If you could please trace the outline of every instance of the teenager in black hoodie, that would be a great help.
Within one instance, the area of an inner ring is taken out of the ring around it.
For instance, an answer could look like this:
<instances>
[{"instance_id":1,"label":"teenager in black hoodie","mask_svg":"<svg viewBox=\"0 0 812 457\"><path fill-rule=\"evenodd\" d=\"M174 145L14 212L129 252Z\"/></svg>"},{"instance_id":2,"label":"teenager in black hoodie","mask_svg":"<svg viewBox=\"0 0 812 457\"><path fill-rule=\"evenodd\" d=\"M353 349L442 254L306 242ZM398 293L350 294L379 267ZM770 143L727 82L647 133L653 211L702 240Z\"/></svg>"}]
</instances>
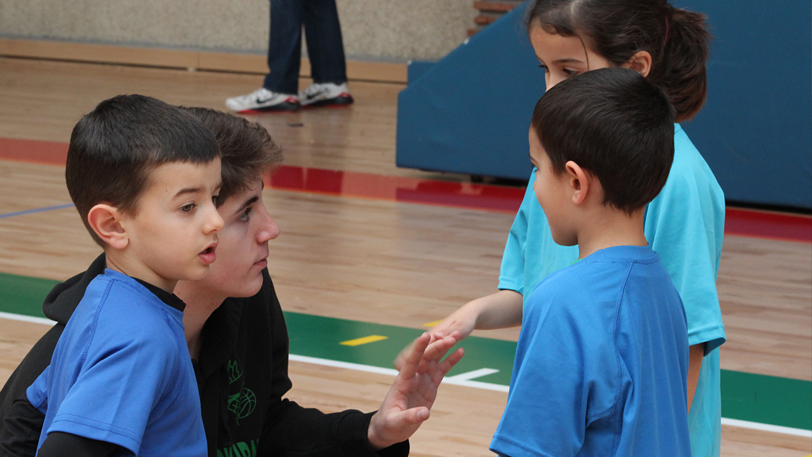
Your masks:
<instances>
[{"instance_id":1,"label":"teenager in black hoodie","mask_svg":"<svg viewBox=\"0 0 812 457\"><path fill-rule=\"evenodd\" d=\"M187 108L214 132L221 149L223 181L219 211L226 224L219 236L218 258L203 281L180 281L174 291L186 304L184 319L185 331L197 378L210 457L251 456L408 456L408 439L428 417L440 380L463 355L460 349L441 362L442 356L456 343L454 336L430 344L428 335L422 336L411 352L410 363L401 370L378 412L367 414L352 410L329 414L303 407L283 397L292 385L288 375L289 342L284 317L267 270L268 241L277 237L280 230L263 205L261 174L273 169L281 160L281 152L263 127L232 115L201 108ZM43 313L58 323L37 342L0 391L0 456L34 456L44 416L28 403L24 392L48 365L58 339L91 280L104 271L106 260L102 254L82 273L54 287L44 301ZM417 373L421 360L426 368Z\"/></svg>"}]
</instances>

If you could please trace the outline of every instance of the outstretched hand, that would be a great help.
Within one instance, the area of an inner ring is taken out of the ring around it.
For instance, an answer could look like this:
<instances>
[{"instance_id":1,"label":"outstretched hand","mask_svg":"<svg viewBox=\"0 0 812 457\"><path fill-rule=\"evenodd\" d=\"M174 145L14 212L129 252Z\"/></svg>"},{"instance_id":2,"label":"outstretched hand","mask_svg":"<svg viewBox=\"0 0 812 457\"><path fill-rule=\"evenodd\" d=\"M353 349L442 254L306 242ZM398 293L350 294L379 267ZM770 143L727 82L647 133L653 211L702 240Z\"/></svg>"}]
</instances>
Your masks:
<instances>
[{"instance_id":1,"label":"outstretched hand","mask_svg":"<svg viewBox=\"0 0 812 457\"><path fill-rule=\"evenodd\" d=\"M477 315L464 306L450 315L437 325L428 330L432 341L441 339L448 335L454 336L457 342L469 336L475 328ZM401 351L394 360L393 365L397 370L401 370L408 356L416 343L415 341Z\"/></svg>"},{"instance_id":2,"label":"outstretched hand","mask_svg":"<svg viewBox=\"0 0 812 457\"><path fill-rule=\"evenodd\" d=\"M406 354L396 377L380 408L371 419L368 431L369 444L376 449L381 449L408 439L430 415L430 410L436 398L437 390L443 378L463 356L464 350L460 347L443 361L442 357L458 342L459 334L456 332L449 336L435 341L429 334L425 333L415 341Z\"/></svg>"}]
</instances>

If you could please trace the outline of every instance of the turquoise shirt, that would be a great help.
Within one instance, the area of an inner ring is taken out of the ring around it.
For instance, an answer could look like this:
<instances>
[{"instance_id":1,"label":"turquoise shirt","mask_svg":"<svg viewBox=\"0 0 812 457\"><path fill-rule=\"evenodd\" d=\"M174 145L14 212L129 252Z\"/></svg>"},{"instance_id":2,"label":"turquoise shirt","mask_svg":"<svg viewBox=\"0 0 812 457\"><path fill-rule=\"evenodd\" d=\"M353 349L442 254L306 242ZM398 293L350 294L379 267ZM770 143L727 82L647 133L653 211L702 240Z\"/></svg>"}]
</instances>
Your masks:
<instances>
[{"instance_id":1,"label":"turquoise shirt","mask_svg":"<svg viewBox=\"0 0 812 457\"><path fill-rule=\"evenodd\" d=\"M650 245L660 256L684 304L688 328L689 345L705 343L705 353L696 392L688 419L693 457L716 457L720 456L721 418L719 347L726 339L716 287L716 282L723 243L725 210L724 195L709 167L680 126L675 124L675 155L668 179L661 193L647 206L645 216L645 235ZM553 241L545 215L533 191L534 169L522 203L510 231L503 256L498 289L517 291L526 297L547 276L572 264L578 257L578 246L563 247Z\"/></svg>"}]
</instances>

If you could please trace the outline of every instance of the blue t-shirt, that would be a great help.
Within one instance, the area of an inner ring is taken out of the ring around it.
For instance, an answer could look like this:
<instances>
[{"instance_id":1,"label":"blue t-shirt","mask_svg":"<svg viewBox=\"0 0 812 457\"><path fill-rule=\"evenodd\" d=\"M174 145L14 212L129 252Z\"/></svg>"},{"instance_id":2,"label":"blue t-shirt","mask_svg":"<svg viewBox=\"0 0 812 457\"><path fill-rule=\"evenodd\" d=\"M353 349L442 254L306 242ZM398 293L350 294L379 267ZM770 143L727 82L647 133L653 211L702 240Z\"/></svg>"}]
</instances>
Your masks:
<instances>
[{"instance_id":1,"label":"blue t-shirt","mask_svg":"<svg viewBox=\"0 0 812 457\"><path fill-rule=\"evenodd\" d=\"M687 319L689 345L705 343L705 355L689 417L693 457L718 457L720 453L721 421L720 370L718 348L726 339L717 292L716 281L723 243L725 210L724 195L709 167L680 126L675 124L675 155L668 179L662 191L645 209L645 235L653 250L658 253L682 299ZM512 226L504 251L499 281L499 289L513 290L523 294L526 302L525 290L531 291L547 276L572 264L578 258L578 247L559 246L553 241L545 215L533 191L534 169L521 206Z\"/></svg>"},{"instance_id":2,"label":"blue t-shirt","mask_svg":"<svg viewBox=\"0 0 812 457\"><path fill-rule=\"evenodd\" d=\"M526 301L506 409L491 444L491 451L508 456L591 456L690 457L687 415L688 344L685 313L679 296L657 254L648 246L619 246L600 250L575 264L550 276L541 283Z\"/></svg>"},{"instance_id":3,"label":"blue t-shirt","mask_svg":"<svg viewBox=\"0 0 812 457\"><path fill-rule=\"evenodd\" d=\"M50 365L27 390L27 397L32 404L46 415L38 449L50 432L62 432L119 445L140 456L178 456L207 457L207 445L202 419L197 385L184 334L181 311L166 304L135 280L121 273L108 269L89 284L82 300L70 319L56 346Z\"/></svg>"}]
</instances>

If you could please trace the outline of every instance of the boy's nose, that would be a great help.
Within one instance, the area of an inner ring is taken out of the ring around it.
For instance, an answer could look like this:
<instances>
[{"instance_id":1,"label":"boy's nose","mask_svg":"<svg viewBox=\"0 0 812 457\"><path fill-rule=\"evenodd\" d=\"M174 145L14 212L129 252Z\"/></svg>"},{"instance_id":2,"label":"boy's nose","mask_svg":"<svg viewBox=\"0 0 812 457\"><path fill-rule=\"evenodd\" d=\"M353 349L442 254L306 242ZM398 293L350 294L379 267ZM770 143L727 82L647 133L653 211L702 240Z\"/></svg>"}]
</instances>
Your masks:
<instances>
[{"instance_id":1,"label":"boy's nose","mask_svg":"<svg viewBox=\"0 0 812 457\"><path fill-rule=\"evenodd\" d=\"M209 233L221 231L224 225L224 221L214 205L210 205L209 217L208 218L207 223L204 229L205 233Z\"/></svg>"},{"instance_id":2,"label":"boy's nose","mask_svg":"<svg viewBox=\"0 0 812 457\"><path fill-rule=\"evenodd\" d=\"M264 207L261 209L262 216L261 227L257 235L257 243L263 243L276 238L280 235L281 230L277 223Z\"/></svg>"}]
</instances>

